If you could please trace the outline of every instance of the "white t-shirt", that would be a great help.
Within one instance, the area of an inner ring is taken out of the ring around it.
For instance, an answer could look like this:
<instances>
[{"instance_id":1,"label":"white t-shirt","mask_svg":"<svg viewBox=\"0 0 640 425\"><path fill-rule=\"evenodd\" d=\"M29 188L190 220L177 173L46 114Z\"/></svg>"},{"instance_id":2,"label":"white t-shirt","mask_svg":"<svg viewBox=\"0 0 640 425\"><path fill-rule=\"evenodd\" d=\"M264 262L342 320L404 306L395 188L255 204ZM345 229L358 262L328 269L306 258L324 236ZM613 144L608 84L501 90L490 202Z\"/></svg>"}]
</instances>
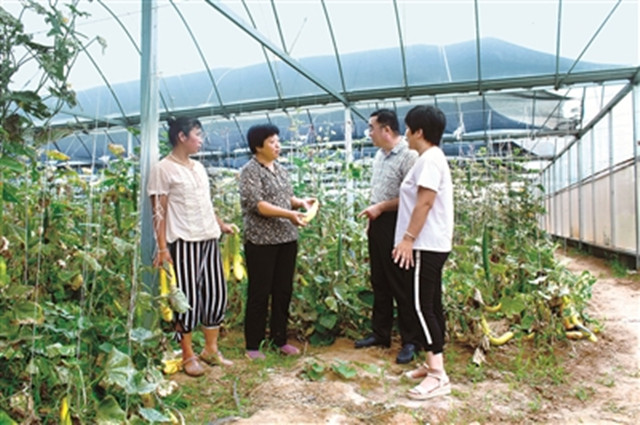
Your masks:
<instances>
[{"instance_id":1,"label":"white t-shirt","mask_svg":"<svg viewBox=\"0 0 640 425\"><path fill-rule=\"evenodd\" d=\"M149 196L160 195L168 195L166 218L166 239L168 244L180 239L187 241L199 241L219 238L222 233L216 218L211 198L209 182L205 168L200 162L194 162L193 168L188 168L165 157L151 169L148 185Z\"/></svg>"},{"instance_id":2,"label":"white t-shirt","mask_svg":"<svg viewBox=\"0 0 640 425\"><path fill-rule=\"evenodd\" d=\"M430 189L436 192L434 203L421 230L416 236L413 247L416 250L440 252L450 252L452 248L452 241L454 222L453 188L450 170L444 153L438 146L434 146L422 153L404 179L400 188L400 200L395 232L395 244L397 245L401 240L410 223L411 216L417 200L418 187Z\"/></svg>"}]
</instances>

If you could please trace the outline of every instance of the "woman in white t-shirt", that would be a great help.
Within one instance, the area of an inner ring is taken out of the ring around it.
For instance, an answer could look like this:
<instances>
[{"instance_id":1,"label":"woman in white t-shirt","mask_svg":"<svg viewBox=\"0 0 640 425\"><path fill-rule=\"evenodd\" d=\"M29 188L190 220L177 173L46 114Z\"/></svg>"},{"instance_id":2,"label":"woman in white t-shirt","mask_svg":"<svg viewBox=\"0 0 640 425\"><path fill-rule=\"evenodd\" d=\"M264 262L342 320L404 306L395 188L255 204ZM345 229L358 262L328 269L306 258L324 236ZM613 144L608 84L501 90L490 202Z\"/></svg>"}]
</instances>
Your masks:
<instances>
[{"instance_id":1,"label":"woman in white t-shirt","mask_svg":"<svg viewBox=\"0 0 640 425\"><path fill-rule=\"evenodd\" d=\"M421 379L420 384L410 390L408 396L413 399L424 400L434 397L449 394L451 390L449 380L444 368L443 350L445 333L445 319L442 303L442 269L451 250L454 219L453 190L450 170L444 153L439 146L446 124L446 118L442 111L432 106L415 106L405 116L406 131L405 135L410 147L418 152L419 157L404 179L400 189L400 200L395 232L395 247L392 254L395 262L402 268L408 269L414 267L412 293L422 337L421 343L426 349L426 363L406 374L409 379Z\"/></svg>"},{"instance_id":2,"label":"woman in white t-shirt","mask_svg":"<svg viewBox=\"0 0 640 425\"><path fill-rule=\"evenodd\" d=\"M199 359L211 364L232 365L231 361L224 358L218 348L219 328L224 318L227 305L227 290L221 263L218 241L221 233L235 233L235 226L225 223L216 216L212 202L208 177L203 164L188 157L198 151L203 142L202 125L197 119L182 117L169 120L169 139L173 150L151 169L148 185L148 191L152 202L153 220L157 245L157 251L154 263L155 267L161 267L165 261L174 264L178 287L185 294L190 306L187 312L174 314L174 324L176 331L176 339L181 343L184 371L191 376L201 376L205 371L192 349L192 331L201 324L206 342Z\"/></svg>"}]
</instances>

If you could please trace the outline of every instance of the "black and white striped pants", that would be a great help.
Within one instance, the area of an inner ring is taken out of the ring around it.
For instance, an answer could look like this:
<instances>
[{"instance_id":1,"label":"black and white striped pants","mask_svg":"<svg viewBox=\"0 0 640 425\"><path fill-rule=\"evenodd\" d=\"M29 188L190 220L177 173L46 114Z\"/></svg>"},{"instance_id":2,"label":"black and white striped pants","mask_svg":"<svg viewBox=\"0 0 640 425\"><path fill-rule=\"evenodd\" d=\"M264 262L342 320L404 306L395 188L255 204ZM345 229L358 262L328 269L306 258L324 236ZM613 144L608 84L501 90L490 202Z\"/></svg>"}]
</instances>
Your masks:
<instances>
[{"instance_id":1,"label":"black and white striped pants","mask_svg":"<svg viewBox=\"0 0 640 425\"><path fill-rule=\"evenodd\" d=\"M174 315L174 323L176 327L176 340L180 342L183 333L190 333L200 324L207 328L214 328L220 326L224 318L227 305L227 289L222 267L219 249L218 239L213 239L196 242L179 240L167 245L173 260L178 287L185 295L191 308L184 313L178 313Z\"/></svg>"}]
</instances>

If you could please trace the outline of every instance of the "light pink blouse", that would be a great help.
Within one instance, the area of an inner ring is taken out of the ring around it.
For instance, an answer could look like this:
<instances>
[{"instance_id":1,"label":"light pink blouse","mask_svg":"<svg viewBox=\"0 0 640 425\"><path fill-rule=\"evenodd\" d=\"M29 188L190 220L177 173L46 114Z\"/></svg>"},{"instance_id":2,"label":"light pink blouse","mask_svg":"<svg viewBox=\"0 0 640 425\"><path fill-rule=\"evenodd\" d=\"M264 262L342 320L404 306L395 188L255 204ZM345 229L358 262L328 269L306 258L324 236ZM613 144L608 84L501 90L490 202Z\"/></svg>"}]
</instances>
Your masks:
<instances>
[{"instance_id":1,"label":"light pink blouse","mask_svg":"<svg viewBox=\"0 0 640 425\"><path fill-rule=\"evenodd\" d=\"M148 196L168 195L166 216L166 239L168 244L180 239L187 241L198 241L219 238L222 233L216 218L211 198L208 176L203 165L195 160L191 162L195 165L191 168L177 163L165 157L151 169L148 185ZM154 211L154 215L163 213L161 211Z\"/></svg>"}]
</instances>

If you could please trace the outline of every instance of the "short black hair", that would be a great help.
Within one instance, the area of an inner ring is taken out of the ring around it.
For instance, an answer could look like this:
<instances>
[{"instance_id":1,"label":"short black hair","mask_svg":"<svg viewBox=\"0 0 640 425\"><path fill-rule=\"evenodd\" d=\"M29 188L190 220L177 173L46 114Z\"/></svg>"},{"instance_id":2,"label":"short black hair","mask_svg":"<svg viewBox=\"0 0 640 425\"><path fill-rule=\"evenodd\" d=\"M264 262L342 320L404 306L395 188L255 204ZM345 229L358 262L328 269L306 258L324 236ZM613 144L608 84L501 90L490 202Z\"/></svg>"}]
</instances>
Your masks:
<instances>
[{"instance_id":1,"label":"short black hair","mask_svg":"<svg viewBox=\"0 0 640 425\"><path fill-rule=\"evenodd\" d=\"M405 124L413 134L415 132L421 128L425 139L434 145L439 146L446 126L446 116L439 108L429 105L430 106L419 105L410 110L405 117Z\"/></svg>"},{"instance_id":2,"label":"short black hair","mask_svg":"<svg viewBox=\"0 0 640 425\"><path fill-rule=\"evenodd\" d=\"M168 136L169 134L169 140L172 146L176 146L180 132L181 132L188 136L191 130L195 128L202 129L202 125L200 121L196 118L184 117L171 117L167 119L167 123L169 127Z\"/></svg>"},{"instance_id":3,"label":"short black hair","mask_svg":"<svg viewBox=\"0 0 640 425\"><path fill-rule=\"evenodd\" d=\"M392 131L396 134L399 134L399 123L396 112L388 108L383 108L375 111L371 113L370 117L375 117L377 122L382 126L389 126Z\"/></svg>"},{"instance_id":4,"label":"short black hair","mask_svg":"<svg viewBox=\"0 0 640 425\"><path fill-rule=\"evenodd\" d=\"M263 147L264 141L268 138L274 135L279 135L279 128L272 124L259 124L250 127L247 133L247 139L250 150L254 155L257 147Z\"/></svg>"}]
</instances>

